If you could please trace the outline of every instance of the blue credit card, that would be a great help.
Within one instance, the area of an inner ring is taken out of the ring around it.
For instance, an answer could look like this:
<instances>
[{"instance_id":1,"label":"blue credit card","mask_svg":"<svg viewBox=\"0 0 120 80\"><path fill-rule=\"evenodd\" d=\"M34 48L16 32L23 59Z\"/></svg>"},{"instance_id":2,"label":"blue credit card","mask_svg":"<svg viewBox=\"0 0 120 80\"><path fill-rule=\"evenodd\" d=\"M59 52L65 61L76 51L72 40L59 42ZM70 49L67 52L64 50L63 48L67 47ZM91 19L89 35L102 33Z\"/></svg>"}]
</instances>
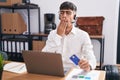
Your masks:
<instances>
[{"instance_id":1,"label":"blue credit card","mask_svg":"<svg viewBox=\"0 0 120 80\"><path fill-rule=\"evenodd\" d=\"M70 57L70 58L76 66L77 64L78 66L78 63L80 60L75 54Z\"/></svg>"}]
</instances>

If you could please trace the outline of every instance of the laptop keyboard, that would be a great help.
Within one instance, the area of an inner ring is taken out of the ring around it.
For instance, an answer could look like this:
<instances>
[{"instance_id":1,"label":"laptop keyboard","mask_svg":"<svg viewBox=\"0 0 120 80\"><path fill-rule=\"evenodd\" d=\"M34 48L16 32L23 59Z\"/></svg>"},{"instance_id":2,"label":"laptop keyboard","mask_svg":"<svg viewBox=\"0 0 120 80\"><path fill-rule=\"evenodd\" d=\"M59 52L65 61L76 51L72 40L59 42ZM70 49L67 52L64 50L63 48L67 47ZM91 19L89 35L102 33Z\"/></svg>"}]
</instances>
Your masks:
<instances>
[{"instance_id":1,"label":"laptop keyboard","mask_svg":"<svg viewBox=\"0 0 120 80\"><path fill-rule=\"evenodd\" d=\"M66 73L72 68L68 67L64 67L64 75L66 75Z\"/></svg>"}]
</instances>

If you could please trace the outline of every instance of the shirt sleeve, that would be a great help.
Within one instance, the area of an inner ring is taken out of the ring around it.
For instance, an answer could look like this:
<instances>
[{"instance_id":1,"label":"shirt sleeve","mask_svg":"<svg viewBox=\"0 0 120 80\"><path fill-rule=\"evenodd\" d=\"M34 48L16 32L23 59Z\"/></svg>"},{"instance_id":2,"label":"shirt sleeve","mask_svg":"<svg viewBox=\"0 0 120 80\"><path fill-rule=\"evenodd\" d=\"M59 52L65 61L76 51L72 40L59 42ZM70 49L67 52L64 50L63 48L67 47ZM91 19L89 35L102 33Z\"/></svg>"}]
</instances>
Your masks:
<instances>
[{"instance_id":1,"label":"shirt sleeve","mask_svg":"<svg viewBox=\"0 0 120 80\"><path fill-rule=\"evenodd\" d=\"M82 49L82 52L84 56L89 62L90 65L92 69L95 69L96 67L96 58L94 54L92 42L91 44L91 40L88 34L86 34L85 38L84 36L84 41Z\"/></svg>"},{"instance_id":2,"label":"shirt sleeve","mask_svg":"<svg viewBox=\"0 0 120 80\"><path fill-rule=\"evenodd\" d=\"M61 42L62 37L57 34L55 29L54 31L53 29L53 32L52 30L48 36L48 39L47 39L45 47L42 49L42 51L47 52L57 52L57 50L60 50Z\"/></svg>"}]
</instances>

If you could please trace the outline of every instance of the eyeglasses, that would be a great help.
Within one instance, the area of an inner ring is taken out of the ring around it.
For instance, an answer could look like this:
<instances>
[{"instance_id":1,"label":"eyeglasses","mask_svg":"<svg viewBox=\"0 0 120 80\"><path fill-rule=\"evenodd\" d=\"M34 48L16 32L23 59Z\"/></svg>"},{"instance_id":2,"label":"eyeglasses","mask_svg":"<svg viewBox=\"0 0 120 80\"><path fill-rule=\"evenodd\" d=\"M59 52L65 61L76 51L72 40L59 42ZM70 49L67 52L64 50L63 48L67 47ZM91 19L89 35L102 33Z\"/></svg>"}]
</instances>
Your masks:
<instances>
[{"instance_id":1,"label":"eyeglasses","mask_svg":"<svg viewBox=\"0 0 120 80\"><path fill-rule=\"evenodd\" d=\"M60 10L59 13L60 15L64 15L66 12L66 15L70 15L74 12L70 10Z\"/></svg>"}]
</instances>

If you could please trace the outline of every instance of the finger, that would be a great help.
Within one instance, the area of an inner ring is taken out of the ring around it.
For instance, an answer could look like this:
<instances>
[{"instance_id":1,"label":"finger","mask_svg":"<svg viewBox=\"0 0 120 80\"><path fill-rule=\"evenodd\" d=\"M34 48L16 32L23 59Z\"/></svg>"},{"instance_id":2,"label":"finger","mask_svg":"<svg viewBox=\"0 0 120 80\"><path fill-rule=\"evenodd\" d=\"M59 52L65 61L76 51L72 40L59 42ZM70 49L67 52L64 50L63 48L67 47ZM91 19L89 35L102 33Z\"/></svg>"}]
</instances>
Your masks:
<instances>
[{"instance_id":1,"label":"finger","mask_svg":"<svg viewBox=\"0 0 120 80\"><path fill-rule=\"evenodd\" d=\"M89 65L83 65L82 68L85 69L89 68Z\"/></svg>"},{"instance_id":2,"label":"finger","mask_svg":"<svg viewBox=\"0 0 120 80\"><path fill-rule=\"evenodd\" d=\"M86 70L84 71L90 71L90 67L89 66L82 69Z\"/></svg>"},{"instance_id":3,"label":"finger","mask_svg":"<svg viewBox=\"0 0 120 80\"><path fill-rule=\"evenodd\" d=\"M85 62L85 60L81 59L79 63L81 65L83 65Z\"/></svg>"},{"instance_id":4,"label":"finger","mask_svg":"<svg viewBox=\"0 0 120 80\"><path fill-rule=\"evenodd\" d=\"M67 22L63 21L61 21L59 25L57 30L57 34L62 36L63 34L64 36L67 26Z\"/></svg>"},{"instance_id":5,"label":"finger","mask_svg":"<svg viewBox=\"0 0 120 80\"><path fill-rule=\"evenodd\" d=\"M82 67L87 67L89 64L87 60L82 60L79 62L79 66Z\"/></svg>"},{"instance_id":6,"label":"finger","mask_svg":"<svg viewBox=\"0 0 120 80\"><path fill-rule=\"evenodd\" d=\"M82 69L88 71L90 70L89 65L83 65L79 67Z\"/></svg>"},{"instance_id":7,"label":"finger","mask_svg":"<svg viewBox=\"0 0 120 80\"><path fill-rule=\"evenodd\" d=\"M66 30L68 23L65 21L61 21L60 26L63 30Z\"/></svg>"},{"instance_id":8,"label":"finger","mask_svg":"<svg viewBox=\"0 0 120 80\"><path fill-rule=\"evenodd\" d=\"M90 71L90 66L87 60L81 59L79 62L79 64L80 68L86 71Z\"/></svg>"}]
</instances>

